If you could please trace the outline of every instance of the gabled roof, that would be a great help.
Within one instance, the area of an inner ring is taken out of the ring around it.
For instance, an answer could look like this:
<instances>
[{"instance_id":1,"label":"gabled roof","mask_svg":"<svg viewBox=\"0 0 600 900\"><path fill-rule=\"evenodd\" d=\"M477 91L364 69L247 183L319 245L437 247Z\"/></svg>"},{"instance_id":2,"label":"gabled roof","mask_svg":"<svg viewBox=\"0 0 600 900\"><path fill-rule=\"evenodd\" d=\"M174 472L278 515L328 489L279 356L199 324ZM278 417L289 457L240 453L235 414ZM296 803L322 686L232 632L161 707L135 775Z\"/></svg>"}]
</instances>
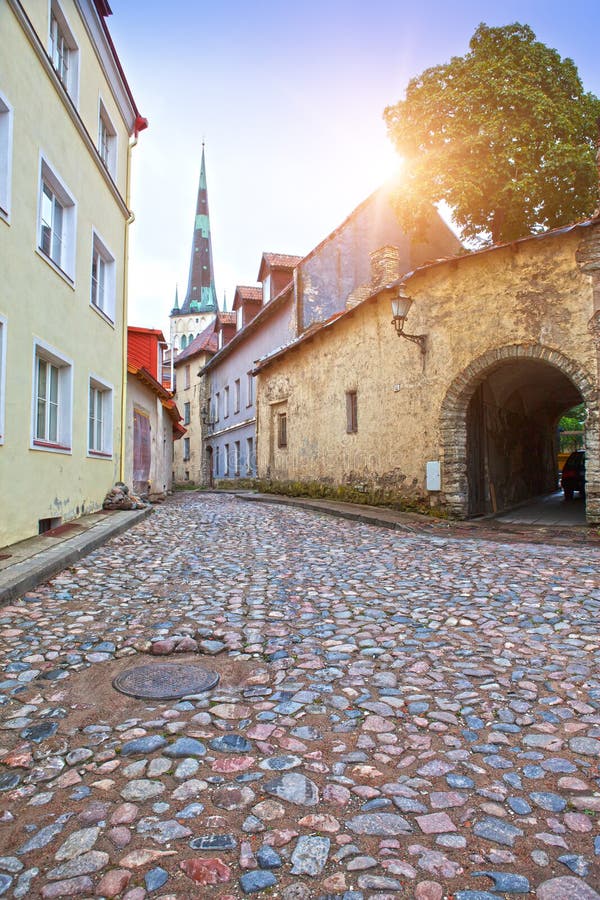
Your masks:
<instances>
[{"instance_id":1,"label":"gabled roof","mask_svg":"<svg viewBox=\"0 0 600 900\"><path fill-rule=\"evenodd\" d=\"M460 255L436 260L426 263L403 275L396 283L403 285L415 276L442 266L460 264L475 257L495 252L525 243L547 239L567 234L576 230L600 224L600 213L591 218L566 226L555 228L539 234L525 236L510 242L499 243ZM359 308L369 303L376 302L385 285L356 305L336 313L322 323L316 323L308 328L304 333L284 345L274 349L256 361L252 374L257 374L283 356L327 329L337 325L340 320L352 317Z\"/></svg>"},{"instance_id":2,"label":"gabled roof","mask_svg":"<svg viewBox=\"0 0 600 900\"><path fill-rule=\"evenodd\" d=\"M236 324L237 317L235 312L220 312L217 317L216 326L232 325Z\"/></svg>"},{"instance_id":3,"label":"gabled roof","mask_svg":"<svg viewBox=\"0 0 600 900\"><path fill-rule=\"evenodd\" d=\"M271 269L282 269L293 270L304 257L295 255L276 253L264 252L262 255L257 281L263 281L263 270L267 267Z\"/></svg>"},{"instance_id":4,"label":"gabled roof","mask_svg":"<svg viewBox=\"0 0 600 900\"><path fill-rule=\"evenodd\" d=\"M213 357L206 363L200 373L203 374L211 369L220 362L251 334L256 330L277 310L283 305L287 298L291 297L293 290L293 284L291 281L278 295L263 306L254 318L240 330L236 332L228 343Z\"/></svg>"},{"instance_id":5,"label":"gabled roof","mask_svg":"<svg viewBox=\"0 0 600 900\"><path fill-rule=\"evenodd\" d=\"M232 307L235 311L238 306L238 299L243 302L257 302L262 303L263 294L261 286L242 286L238 285L236 288Z\"/></svg>"},{"instance_id":6,"label":"gabled roof","mask_svg":"<svg viewBox=\"0 0 600 900\"><path fill-rule=\"evenodd\" d=\"M181 363L188 360L201 353L215 353L218 347L217 337L215 331L215 323L213 320L207 328L191 341L189 345L176 356L174 360L174 366L178 366Z\"/></svg>"}]
</instances>

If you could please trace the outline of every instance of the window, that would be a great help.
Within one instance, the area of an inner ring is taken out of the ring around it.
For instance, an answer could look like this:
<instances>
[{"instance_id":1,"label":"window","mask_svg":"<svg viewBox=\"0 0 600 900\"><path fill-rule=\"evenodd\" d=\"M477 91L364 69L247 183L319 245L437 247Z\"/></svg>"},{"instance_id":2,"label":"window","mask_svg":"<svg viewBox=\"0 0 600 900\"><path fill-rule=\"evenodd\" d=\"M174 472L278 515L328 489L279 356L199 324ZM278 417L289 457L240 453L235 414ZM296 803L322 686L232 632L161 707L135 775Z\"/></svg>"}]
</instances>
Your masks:
<instances>
[{"instance_id":1,"label":"window","mask_svg":"<svg viewBox=\"0 0 600 900\"><path fill-rule=\"evenodd\" d=\"M7 333L7 319L0 315L0 444L4 443L5 424L4 426L5 410L6 371L6 355Z\"/></svg>"},{"instance_id":2,"label":"window","mask_svg":"<svg viewBox=\"0 0 600 900\"><path fill-rule=\"evenodd\" d=\"M229 444L224 444L224 475L229 477Z\"/></svg>"},{"instance_id":3,"label":"window","mask_svg":"<svg viewBox=\"0 0 600 900\"><path fill-rule=\"evenodd\" d=\"M243 306L240 305L236 311L236 327L238 331L242 329L243 325Z\"/></svg>"},{"instance_id":4,"label":"window","mask_svg":"<svg viewBox=\"0 0 600 900\"><path fill-rule=\"evenodd\" d=\"M214 410L213 419L214 423L218 423L220 416L220 396L219 392L216 392L214 400Z\"/></svg>"},{"instance_id":5,"label":"window","mask_svg":"<svg viewBox=\"0 0 600 900\"><path fill-rule=\"evenodd\" d=\"M62 273L67 275L72 282L74 278L75 266L75 219L76 211L75 202L66 187L44 159L41 160L41 170L39 208L39 248L43 255L58 267Z\"/></svg>"},{"instance_id":6,"label":"window","mask_svg":"<svg viewBox=\"0 0 600 900\"><path fill-rule=\"evenodd\" d=\"M70 28L57 0L52 0L50 18L49 55L53 66L61 82L75 104L77 103L78 85L79 50L73 34Z\"/></svg>"},{"instance_id":7,"label":"window","mask_svg":"<svg viewBox=\"0 0 600 900\"><path fill-rule=\"evenodd\" d=\"M246 475L252 475L254 470L253 449L253 438L249 436L246 440Z\"/></svg>"},{"instance_id":8,"label":"window","mask_svg":"<svg viewBox=\"0 0 600 900\"><path fill-rule=\"evenodd\" d=\"M186 335L182 335L181 338L181 350L184 350L187 346L187 337Z\"/></svg>"},{"instance_id":9,"label":"window","mask_svg":"<svg viewBox=\"0 0 600 900\"><path fill-rule=\"evenodd\" d=\"M234 383L234 413L238 413L240 410L240 398L241 390L240 379L236 379Z\"/></svg>"},{"instance_id":10,"label":"window","mask_svg":"<svg viewBox=\"0 0 600 900\"><path fill-rule=\"evenodd\" d=\"M346 429L347 433L357 433L358 429L357 414L357 391L350 391L346 393L346 414L347 420Z\"/></svg>"},{"instance_id":11,"label":"window","mask_svg":"<svg viewBox=\"0 0 600 900\"><path fill-rule=\"evenodd\" d=\"M91 275L91 303L93 307L101 312L114 323L115 317L115 278L116 272L115 259L97 234L93 231Z\"/></svg>"},{"instance_id":12,"label":"window","mask_svg":"<svg viewBox=\"0 0 600 900\"><path fill-rule=\"evenodd\" d=\"M12 161L12 136L13 114L12 109L4 97L0 94L0 215L7 218L10 212L11 177Z\"/></svg>"},{"instance_id":13,"label":"window","mask_svg":"<svg viewBox=\"0 0 600 900\"><path fill-rule=\"evenodd\" d=\"M278 447L282 448L287 447L287 413L279 413L277 419L278 431L277 429L278 437Z\"/></svg>"},{"instance_id":14,"label":"window","mask_svg":"<svg viewBox=\"0 0 600 900\"><path fill-rule=\"evenodd\" d=\"M190 386L190 377L191 369L190 365L186 365L185 367L184 376L184 388L189 390Z\"/></svg>"},{"instance_id":15,"label":"window","mask_svg":"<svg viewBox=\"0 0 600 900\"><path fill-rule=\"evenodd\" d=\"M51 348L39 343L34 346L34 378L32 446L36 448L67 451L71 450L72 416L72 364Z\"/></svg>"},{"instance_id":16,"label":"window","mask_svg":"<svg viewBox=\"0 0 600 900\"><path fill-rule=\"evenodd\" d=\"M109 173L114 179L116 175L116 148L117 138L116 131L112 123L105 106L100 99L99 108L98 149L103 162Z\"/></svg>"},{"instance_id":17,"label":"window","mask_svg":"<svg viewBox=\"0 0 600 900\"><path fill-rule=\"evenodd\" d=\"M190 438L184 436L183 441L183 460L187 462L190 458Z\"/></svg>"},{"instance_id":18,"label":"window","mask_svg":"<svg viewBox=\"0 0 600 900\"><path fill-rule=\"evenodd\" d=\"M252 405L254 401L254 378L250 371L247 375L247 405L248 407Z\"/></svg>"},{"instance_id":19,"label":"window","mask_svg":"<svg viewBox=\"0 0 600 900\"><path fill-rule=\"evenodd\" d=\"M185 402L184 405L184 425L186 425L190 424L190 402Z\"/></svg>"},{"instance_id":20,"label":"window","mask_svg":"<svg viewBox=\"0 0 600 900\"><path fill-rule=\"evenodd\" d=\"M266 304L271 298L271 277L269 274L265 279L262 284L262 290L263 304Z\"/></svg>"},{"instance_id":21,"label":"window","mask_svg":"<svg viewBox=\"0 0 600 900\"><path fill-rule=\"evenodd\" d=\"M228 386L224 388L223 411L223 417L226 418L229 416L229 388Z\"/></svg>"},{"instance_id":22,"label":"window","mask_svg":"<svg viewBox=\"0 0 600 900\"><path fill-rule=\"evenodd\" d=\"M219 475L220 465L220 448L217 446L214 451L214 475L217 476Z\"/></svg>"},{"instance_id":23,"label":"window","mask_svg":"<svg viewBox=\"0 0 600 900\"><path fill-rule=\"evenodd\" d=\"M235 476L240 476L241 448L240 441L234 441L234 472Z\"/></svg>"},{"instance_id":24,"label":"window","mask_svg":"<svg viewBox=\"0 0 600 900\"><path fill-rule=\"evenodd\" d=\"M221 350L223 347L223 331L219 329L218 336L218 350Z\"/></svg>"},{"instance_id":25,"label":"window","mask_svg":"<svg viewBox=\"0 0 600 900\"><path fill-rule=\"evenodd\" d=\"M113 391L111 387L94 377L90 377L89 387L88 438L88 451L91 456L112 456Z\"/></svg>"}]
</instances>

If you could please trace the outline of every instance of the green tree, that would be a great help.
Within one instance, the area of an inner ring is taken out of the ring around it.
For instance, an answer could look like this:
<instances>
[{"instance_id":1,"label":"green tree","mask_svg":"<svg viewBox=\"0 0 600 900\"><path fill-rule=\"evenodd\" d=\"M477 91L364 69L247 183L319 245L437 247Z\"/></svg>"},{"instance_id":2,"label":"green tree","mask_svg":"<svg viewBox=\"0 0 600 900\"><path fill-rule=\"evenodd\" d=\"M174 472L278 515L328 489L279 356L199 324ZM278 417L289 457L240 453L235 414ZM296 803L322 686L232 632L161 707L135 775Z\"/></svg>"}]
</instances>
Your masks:
<instances>
[{"instance_id":1,"label":"green tree","mask_svg":"<svg viewBox=\"0 0 600 900\"><path fill-rule=\"evenodd\" d=\"M477 239L483 243L506 241L562 225L592 214L598 199L598 173L595 158L600 99L584 90L574 62L538 41L530 26L516 23L502 27L479 26L471 39L468 54L427 70L409 82L405 98L384 112L390 138L405 161L403 185L399 190L398 214L405 227L422 232L432 203L444 201L451 207L455 221L466 239Z\"/></svg>"}]
</instances>

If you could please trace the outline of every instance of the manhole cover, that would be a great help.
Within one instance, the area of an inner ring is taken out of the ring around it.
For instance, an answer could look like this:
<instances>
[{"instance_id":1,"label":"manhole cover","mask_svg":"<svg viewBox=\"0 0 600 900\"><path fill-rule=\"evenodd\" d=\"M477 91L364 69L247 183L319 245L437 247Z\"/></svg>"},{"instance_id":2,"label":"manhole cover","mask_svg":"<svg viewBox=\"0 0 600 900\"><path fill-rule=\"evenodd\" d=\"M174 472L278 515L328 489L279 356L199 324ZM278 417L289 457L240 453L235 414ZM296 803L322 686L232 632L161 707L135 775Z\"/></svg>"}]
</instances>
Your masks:
<instances>
[{"instance_id":1,"label":"manhole cover","mask_svg":"<svg viewBox=\"0 0 600 900\"><path fill-rule=\"evenodd\" d=\"M121 673L112 680L113 687L121 693L137 698L152 699L176 699L183 696L207 691L216 686L219 680L219 675L213 672L197 666L177 664L151 664L131 668Z\"/></svg>"}]
</instances>

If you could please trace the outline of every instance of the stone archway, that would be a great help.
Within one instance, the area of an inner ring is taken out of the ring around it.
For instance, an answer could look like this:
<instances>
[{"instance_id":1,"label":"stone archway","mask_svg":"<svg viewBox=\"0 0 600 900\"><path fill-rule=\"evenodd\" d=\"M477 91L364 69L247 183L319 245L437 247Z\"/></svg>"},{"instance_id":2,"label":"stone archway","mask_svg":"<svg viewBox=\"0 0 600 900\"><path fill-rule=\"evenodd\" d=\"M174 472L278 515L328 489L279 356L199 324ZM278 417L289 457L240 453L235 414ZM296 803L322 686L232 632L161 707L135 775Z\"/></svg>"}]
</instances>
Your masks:
<instances>
[{"instance_id":1,"label":"stone archway","mask_svg":"<svg viewBox=\"0 0 600 900\"><path fill-rule=\"evenodd\" d=\"M587 520L596 522L600 520L600 443L597 388L591 375L572 360L555 350L541 345L515 344L493 349L478 357L453 380L443 401L440 414L441 443L443 464L443 490L445 501L452 512L462 518L469 516L469 482L467 436L467 411L476 392L493 373L503 367L507 368L512 363L524 366L537 363L555 370L576 389L586 406L588 416L586 424L586 473L587 491L586 512Z\"/></svg>"}]
</instances>

